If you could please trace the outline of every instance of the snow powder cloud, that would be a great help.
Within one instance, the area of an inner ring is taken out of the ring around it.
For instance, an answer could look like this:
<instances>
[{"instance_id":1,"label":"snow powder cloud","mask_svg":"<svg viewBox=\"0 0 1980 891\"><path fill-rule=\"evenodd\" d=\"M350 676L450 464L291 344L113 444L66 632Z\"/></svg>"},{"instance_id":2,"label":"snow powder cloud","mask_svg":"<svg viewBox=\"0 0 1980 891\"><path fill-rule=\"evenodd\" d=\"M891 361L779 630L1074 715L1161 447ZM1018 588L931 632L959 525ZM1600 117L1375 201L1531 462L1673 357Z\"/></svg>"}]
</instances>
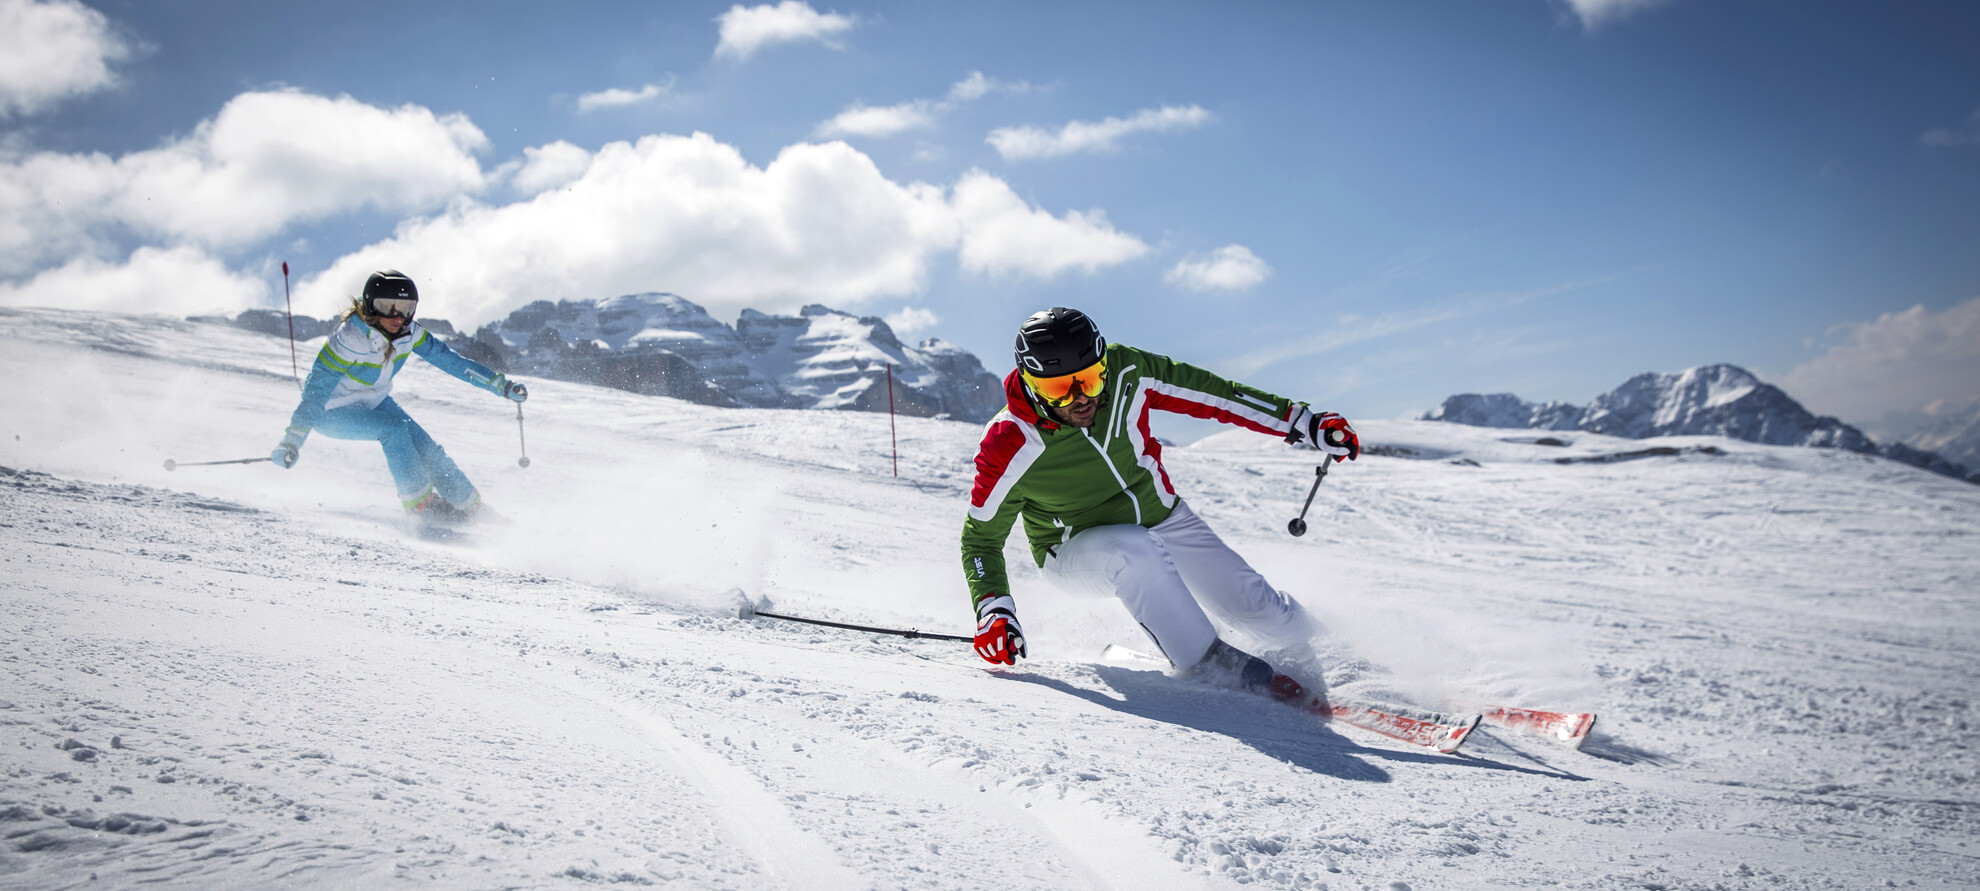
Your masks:
<instances>
[{"instance_id":1,"label":"snow powder cloud","mask_svg":"<svg viewBox=\"0 0 1980 891\"><path fill-rule=\"evenodd\" d=\"M30 0L0 0L0 118L37 113L66 99L111 87L117 81L111 65L134 55L136 46L114 33L105 15L73 0L37 2Z\"/></svg>"},{"instance_id":2,"label":"snow powder cloud","mask_svg":"<svg viewBox=\"0 0 1980 891\"><path fill-rule=\"evenodd\" d=\"M1232 291L1248 289L1265 281L1272 273L1272 268L1245 246L1233 244L1217 249L1207 258L1199 260L1186 260L1179 262L1165 274L1165 281L1193 290L1202 291Z\"/></svg>"},{"instance_id":3,"label":"snow powder cloud","mask_svg":"<svg viewBox=\"0 0 1980 891\"><path fill-rule=\"evenodd\" d=\"M1032 126L994 129L986 139L1007 161L1057 157L1071 154L1115 151L1121 139L1137 133L1174 131L1200 127L1212 119L1210 112L1196 105L1147 109L1125 119L1111 117L1097 123L1078 121L1068 123L1055 132Z\"/></svg>"},{"instance_id":4,"label":"snow powder cloud","mask_svg":"<svg viewBox=\"0 0 1980 891\"><path fill-rule=\"evenodd\" d=\"M484 186L484 175L474 154L488 145L485 135L461 114L441 115L413 104L387 110L344 96L328 98L291 90L242 93L184 137L157 148L125 155L37 153L0 165L0 194L10 211L0 228L0 275L19 275L80 254L104 255L108 238L127 232L171 245L190 244L208 248L239 246L276 234L290 224L366 207L398 213L426 210Z\"/></svg>"},{"instance_id":5,"label":"snow powder cloud","mask_svg":"<svg viewBox=\"0 0 1980 891\"><path fill-rule=\"evenodd\" d=\"M1890 411L1919 410L1940 399L1952 404L1965 404L1980 396L1980 296L1941 311L1929 311L1922 304L1866 322L1845 324L1829 332L1837 338L1822 356L1794 368L1782 381L1782 387L1814 411L1852 421L1874 421Z\"/></svg>"},{"instance_id":6,"label":"snow powder cloud","mask_svg":"<svg viewBox=\"0 0 1980 891\"><path fill-rule=\"evenodd\" d=\"M855 24L854 18L833 13L819 13L802 0L785 0L773 6L768 4L751 7L736 5L716 19L719 24L719 42L715 53L716 57L731 56L739 60L746 60L759 49L775 44L817 40L833 47L835 37L850 30Z\"/></svg>"}]
</instances>

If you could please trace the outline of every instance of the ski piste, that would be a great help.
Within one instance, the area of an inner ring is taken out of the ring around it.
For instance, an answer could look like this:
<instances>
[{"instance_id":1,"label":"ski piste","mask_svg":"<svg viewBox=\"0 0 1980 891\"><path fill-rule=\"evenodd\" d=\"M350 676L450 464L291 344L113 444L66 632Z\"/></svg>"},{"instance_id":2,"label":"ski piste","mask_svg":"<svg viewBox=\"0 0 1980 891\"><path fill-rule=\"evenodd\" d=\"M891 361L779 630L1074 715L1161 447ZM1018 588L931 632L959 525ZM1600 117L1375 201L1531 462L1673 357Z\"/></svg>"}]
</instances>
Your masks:
<instances>
[{"instance_id":1,"label":"ski piste","mask_svg":"<svg viewBox=\"0 0 1980 891\"><path fill-rule=\"evenodd\" d=\"M1428 748L1443 754L1455 754L1482 719L1479 713L1448 714L1422 710L1380 709L1359 703L1331 702L1307 691L1296 680L1281 674L1275 676L1264 694L1306 712L1400 741ZM1125 647L1109 644L1102 656L1113 660L1168 666L1168 661Z\"/></svg>"}]
</instances>

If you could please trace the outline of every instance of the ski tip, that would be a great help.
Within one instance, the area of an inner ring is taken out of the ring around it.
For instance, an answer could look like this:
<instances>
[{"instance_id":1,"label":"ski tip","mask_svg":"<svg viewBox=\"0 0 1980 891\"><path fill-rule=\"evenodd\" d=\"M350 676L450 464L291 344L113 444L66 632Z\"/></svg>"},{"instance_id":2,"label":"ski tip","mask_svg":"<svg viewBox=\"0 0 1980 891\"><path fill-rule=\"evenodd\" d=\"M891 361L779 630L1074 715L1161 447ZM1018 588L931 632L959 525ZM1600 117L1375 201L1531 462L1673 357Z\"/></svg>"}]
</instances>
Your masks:
<instances>
[{"instance_id":1,"label":"ski tip","mask_svg":"<svg viewBox=\"0 0 1980 891\"><path fill-rule=\"evenodd\" d=\"M1582 716L1583 720L1568 736L1564 741L1568 746L1577 751L1581 750L1591 735L1597 720L1597 715L1593 713L1587 713Z\"/></svg>"}]
</instances>

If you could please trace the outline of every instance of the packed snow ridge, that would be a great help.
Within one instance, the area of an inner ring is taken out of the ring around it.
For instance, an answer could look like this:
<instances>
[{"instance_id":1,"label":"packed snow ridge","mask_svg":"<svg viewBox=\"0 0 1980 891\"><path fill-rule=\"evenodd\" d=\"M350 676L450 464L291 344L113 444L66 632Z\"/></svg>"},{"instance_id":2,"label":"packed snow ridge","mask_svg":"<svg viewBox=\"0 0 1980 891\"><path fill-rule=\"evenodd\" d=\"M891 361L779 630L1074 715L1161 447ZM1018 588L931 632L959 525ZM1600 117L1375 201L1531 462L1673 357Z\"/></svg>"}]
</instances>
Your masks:
<instances>
[{"instance_id":1,"label":"packed snow ridge","mask_svg":"<svg viewBox=\"0 0 1980 891\"><path fill-rule=\"evenodd\" d=\"M970 352L932 337L913 347L903 344L883 319L856 316L816 304L804 307L798 316L778 316L745 309L734 327L720 322L695 303L669 293L641 293L600 300L535 301L476 331L472 338L450 337L451 345L469 357L507 373L607 386L643 395L670 397L720 407L815 409L893 412L915 417L947 417L974 422L986 421L1003 403L1001 382ZM242 313L233 324L276 336L288 336L288 320L280 313L265 310ZM298 317L295 337L306 340L327 334L329 322ZM423 322L442 337L455 334L453 327L440 319Z\"/></svg>"},{"instance_id":2,"label":"packed snow ridge","mask_svg":"<svg viewBox=\"0 0 1980 891\"><path fill-rule=\"evenodd\" d=\"M1643 373L1600 396L1585 407L1562 402L1530 403L1512 394L1455 394L1419 418L1485 427L1581 431L1634 439L1674 436L1718 435L1760 444L1834 448L1885 457L1980 484L1980 472L1904 442L1879 444L1857 428L1832 417L1813 414L1784 392L1736 365L1718 364L1695 367L1674 373Z\"/></svg>"}]
</instances>

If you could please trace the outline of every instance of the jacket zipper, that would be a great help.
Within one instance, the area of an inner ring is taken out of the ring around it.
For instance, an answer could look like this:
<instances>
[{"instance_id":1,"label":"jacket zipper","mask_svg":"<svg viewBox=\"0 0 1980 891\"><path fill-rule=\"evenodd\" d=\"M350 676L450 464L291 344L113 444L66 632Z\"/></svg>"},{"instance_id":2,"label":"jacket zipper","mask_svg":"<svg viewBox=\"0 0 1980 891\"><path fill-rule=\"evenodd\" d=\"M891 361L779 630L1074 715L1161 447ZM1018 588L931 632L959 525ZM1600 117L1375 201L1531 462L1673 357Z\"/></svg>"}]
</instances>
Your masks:
<instances>
[{"instance_id":1,"label":"jacket zipper","mask_svg":"<svg viewBox=\"0 0 1980 891\"><path fill-rule=\"evenodd\" d=\"M1107 450L1096 440L1090 435L1090 428L1080 428L1081 433L1086 441L1099 453L1103 463L1109 470L1124 493L1128 495L1135 512L1135 521L1138 526L1142 523L1142 516L1138 501L1108 455Z\"/></svg>"}]
</instances>

